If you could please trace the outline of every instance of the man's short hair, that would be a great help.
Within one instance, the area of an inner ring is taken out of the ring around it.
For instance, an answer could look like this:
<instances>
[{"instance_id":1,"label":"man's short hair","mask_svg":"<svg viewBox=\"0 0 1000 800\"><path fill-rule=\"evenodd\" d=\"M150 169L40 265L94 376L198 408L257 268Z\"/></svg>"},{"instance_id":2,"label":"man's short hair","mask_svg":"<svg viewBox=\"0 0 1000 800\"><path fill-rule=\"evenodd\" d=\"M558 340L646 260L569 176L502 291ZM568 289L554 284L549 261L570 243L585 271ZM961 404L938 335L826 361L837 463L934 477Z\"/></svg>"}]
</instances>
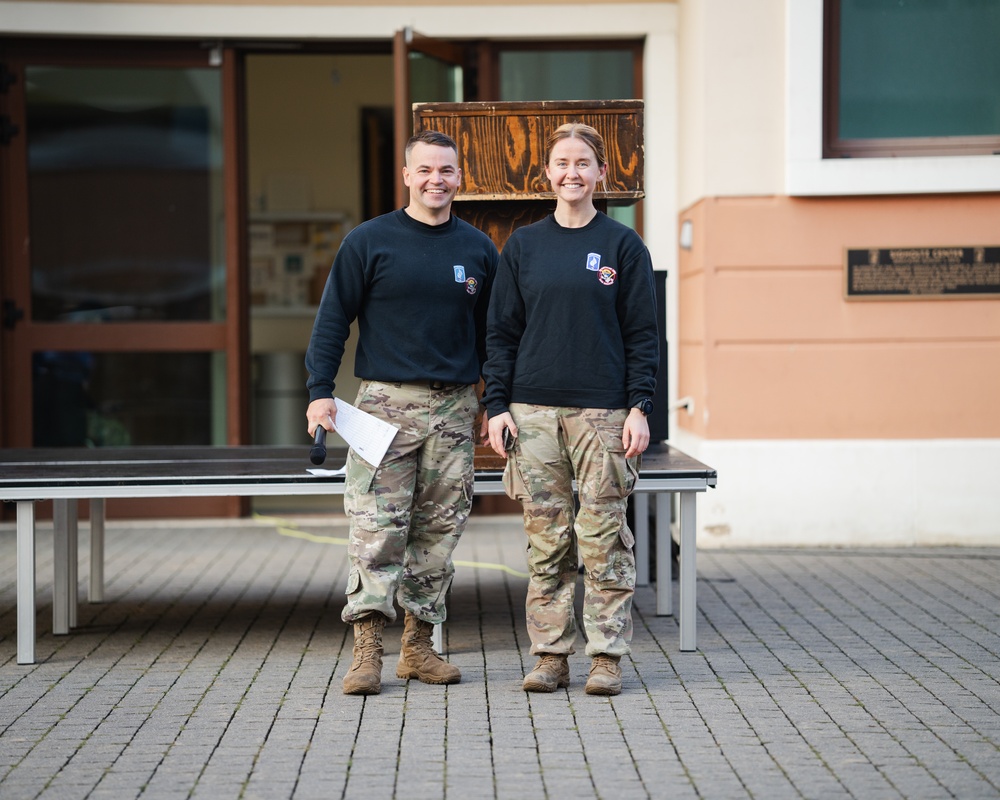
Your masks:
<instances>
[{"instance_id":1,"label":"man's short hair","mask_svg":"<svg viewBox=\"0 0 1000 800\"><path fill-rule=\"evenodd\" d=\"M409 156L414 146L418 143L422 143L444 147L449 147L458 155L458 149L455 141L452 137L445 133L433 130L422 130L409 138L405 148L405 157Z\"/></svg>"}]
</instances>

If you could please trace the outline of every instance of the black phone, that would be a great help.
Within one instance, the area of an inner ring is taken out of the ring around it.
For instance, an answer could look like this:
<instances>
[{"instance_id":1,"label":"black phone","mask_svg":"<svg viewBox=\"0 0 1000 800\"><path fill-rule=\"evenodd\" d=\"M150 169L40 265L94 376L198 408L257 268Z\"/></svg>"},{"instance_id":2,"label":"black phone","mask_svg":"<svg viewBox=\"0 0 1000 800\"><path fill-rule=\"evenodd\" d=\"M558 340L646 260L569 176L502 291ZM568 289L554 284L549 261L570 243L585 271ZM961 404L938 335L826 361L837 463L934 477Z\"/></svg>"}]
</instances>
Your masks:
<instances>
[{"instance_id":1,"label":"black phone","mask_svg":"<svg viewBox=\"0 0 1000 800\"><path fill-rule=\"evenodd\" d=\"M515 438L510 429L505 427L503 430L502 439L503 446L505 451L510 451L513 447L515 440Z\"/></svg>"}]
</instances>

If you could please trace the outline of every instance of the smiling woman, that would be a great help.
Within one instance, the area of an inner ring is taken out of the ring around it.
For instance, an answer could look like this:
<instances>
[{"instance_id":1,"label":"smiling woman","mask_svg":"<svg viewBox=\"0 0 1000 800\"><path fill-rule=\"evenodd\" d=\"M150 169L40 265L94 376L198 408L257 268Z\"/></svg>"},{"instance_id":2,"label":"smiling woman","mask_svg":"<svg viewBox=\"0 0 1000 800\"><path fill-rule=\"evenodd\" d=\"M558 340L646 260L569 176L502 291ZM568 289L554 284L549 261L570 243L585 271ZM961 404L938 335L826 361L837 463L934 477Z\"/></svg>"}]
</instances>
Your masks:
<instances>
[{"instance_id":1,"label":"smiling woman","mask_svg":"<svg viewBox=\"0 0 1000 800\"><path fill-rule=\"evenodd\" d=\"M527 628L538 663L521 683L526 692L551 692L570 685L568 658L575 650L576 627L574 605L577 565L583 561L585 592L583 623L592 668L584 691L598 695L618 695L622 689L621 657L629 654L632 629L631 608L636 579L634 538L626 521L626 508L638 474L638 459L651 441L648 422L658 365L658 334L651 257L638 234L599 211L594 204L594 191L609 169L604 137L591 125L571 121L557 127L548 137L545 173L557 198L554 214L515 231L504 245L488 319L484 403L488 411L490 443L496 453L507 459L503 482L510 497L522 503L530 577L526 603ZM515 442L508 450L503 441L508 430Z\"/></svg>"},{"instance_id":2,"label":"smiling woman","mask_svg":"<svg viewBox=\"0 0 1000 800\"><path fill-rule=\"evenodd\" d=\"M571 134L556 142L551 151L545 169L546 175L557 197L556 219L565 227L582 227L594 217L596 212L593 202L593 196L598 183L604 180L607 170L607 158L603 140L598 138L586 140L577 135Z\"/></svg>"}]
</instances>

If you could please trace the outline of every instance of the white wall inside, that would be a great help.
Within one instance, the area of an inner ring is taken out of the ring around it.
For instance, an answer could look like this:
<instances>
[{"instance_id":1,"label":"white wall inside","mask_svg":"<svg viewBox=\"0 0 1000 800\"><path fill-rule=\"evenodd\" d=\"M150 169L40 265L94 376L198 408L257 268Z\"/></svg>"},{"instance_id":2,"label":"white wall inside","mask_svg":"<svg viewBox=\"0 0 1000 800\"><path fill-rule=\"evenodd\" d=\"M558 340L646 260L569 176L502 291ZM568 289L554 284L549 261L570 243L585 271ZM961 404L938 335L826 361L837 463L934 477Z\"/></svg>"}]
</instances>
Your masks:
<instances>
[{"instance_id":1,"label":"white wall inside","mask_svg":"<svg viewBox=\"0 0 1000 800\"><path fill-rule=\"evenodd\" d=\"M248 58L246 73L247 92L248 172L251 212L274 210L277 198L268 198L269 188L297 180L307 189L299 211L341 211L357 222L361 217L361 108L368 106L393 106L393 64L389 55L253 55Z\"/></svg>"}]
</instances>

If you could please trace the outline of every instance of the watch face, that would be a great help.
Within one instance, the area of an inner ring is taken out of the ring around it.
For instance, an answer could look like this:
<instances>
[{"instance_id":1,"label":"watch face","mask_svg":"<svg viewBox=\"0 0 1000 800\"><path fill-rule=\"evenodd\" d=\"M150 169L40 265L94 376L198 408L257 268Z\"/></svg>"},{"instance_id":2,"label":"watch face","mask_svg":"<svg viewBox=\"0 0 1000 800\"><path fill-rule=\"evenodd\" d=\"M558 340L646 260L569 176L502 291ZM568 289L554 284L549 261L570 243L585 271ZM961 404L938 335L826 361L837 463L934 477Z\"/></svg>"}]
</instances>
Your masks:
<instances>
[{"instance_id":1,"label":"watch face","mask_svg":"<svg viewBox=\"0 0 1000 800\"><path fill-rule=\"evenodd\" d=\"M645 399L640 401L636 407L645 415L648 416L652 412L653 408L652 400Z\"/></svg>"}]
</instances>

